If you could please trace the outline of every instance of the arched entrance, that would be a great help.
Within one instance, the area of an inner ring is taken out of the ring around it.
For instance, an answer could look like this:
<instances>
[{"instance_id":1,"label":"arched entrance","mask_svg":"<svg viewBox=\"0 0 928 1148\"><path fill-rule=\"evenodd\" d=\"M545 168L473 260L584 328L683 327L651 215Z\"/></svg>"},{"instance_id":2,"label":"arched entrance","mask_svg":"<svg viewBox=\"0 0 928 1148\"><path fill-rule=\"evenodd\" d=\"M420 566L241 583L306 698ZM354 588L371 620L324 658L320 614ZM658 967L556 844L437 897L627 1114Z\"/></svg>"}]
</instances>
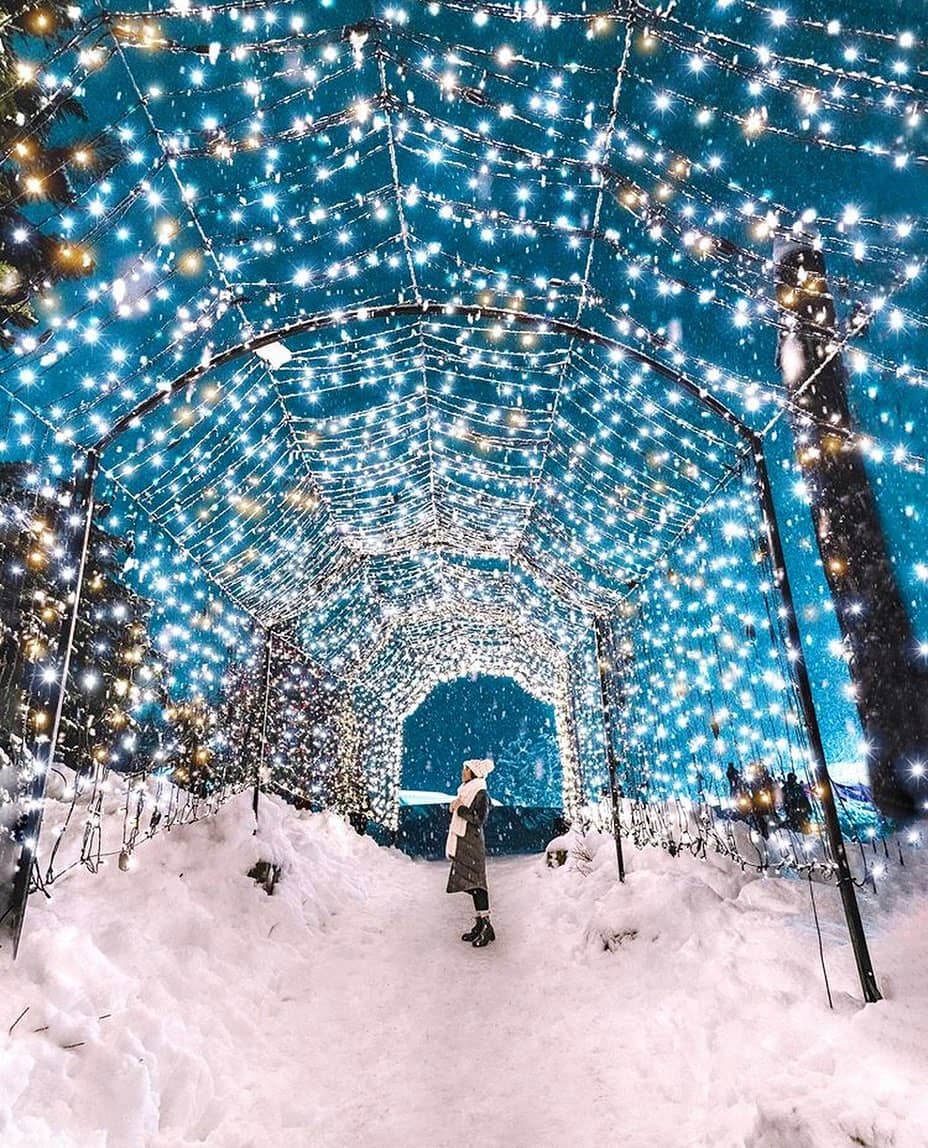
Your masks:
<instances>
[{"instance_id":1,"label":"arched entrance","mask_svg":"<svg viewBox=\"0 0 928 1148\"><path fill-rule=\"evenodd\" d=\"M403 759L404 723L438 685L468 676L485 675L509 678L539 702L551 708L562 771L561 807L574 814L580 802L583 788L581 754L574 711L576 687L567 653L543 634L502 615L456 609L453 614L433 611L395 625L386 640L371 650L353 684L354 705L359 718L360 759L370 786L372 807L377 821L394 831L398 826L399 794Z\"/></svg>"}]
</instances>

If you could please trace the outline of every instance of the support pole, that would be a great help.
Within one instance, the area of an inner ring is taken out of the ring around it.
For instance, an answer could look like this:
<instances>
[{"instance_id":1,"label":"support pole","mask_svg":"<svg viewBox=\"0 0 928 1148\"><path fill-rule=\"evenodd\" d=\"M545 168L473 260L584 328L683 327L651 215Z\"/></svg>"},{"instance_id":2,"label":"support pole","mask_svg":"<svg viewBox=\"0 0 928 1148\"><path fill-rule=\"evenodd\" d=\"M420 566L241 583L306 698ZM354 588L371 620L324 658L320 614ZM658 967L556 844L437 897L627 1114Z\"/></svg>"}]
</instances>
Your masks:
<instances>
[{"instance_id":1,"label":"support pole","mask_svg":"<svg viewBox=\"0 0 928 1148\"><path fill-rule=\"evenodd\" d=\"M926 793L919 793L918 768L928 760L928 667L920 654L894 570L877 503L857 441L849 405L847 373L842 356L834 301L827 282L823 253L813 237L800 235L778 241L774 249L780 322L778 362L790 404L788 412L799 466L802 470L820 555L841 631L850 654L849 666L859 715L867 737L871 787L875 804L887 816L906 819L920 812ZM854 326L864 328L867 316L861 315Z\"/></svg>"},{"instance_id":2,"label":"support pole","mask_svg":"<svg viewBox=\"0 0 928 1148\"><path fill-rule=\"evenodd\" d=\"M568 794L566 790L566 776L564 798L569 817L582 806L585 789L584 770L576 711L576 677L573 667L569 666L567 672L567 680L565 688L565 699L563 709L563 719L565 726L565 742L569 749L574 761L572 792Z\"/></svg>"},{"instance_id":3,"label":"support pole","mask_svg":"<svg viewBox=\"0 0 928 1148\"><path fill-rule=\"evenodd\" d=\"M70 668L74 648L84 583L90 551L94 501L94 485L99 459L95 451L86 454L83 473L77 481L70 508L67 512L62 566L75 569L73 587L68 598L53 661L39 670L33 704L37 710L51 716L48 735L33 742L31 778L25 798L25 811L16 830L21 845L6 915L15 959L20 947L29 892L29 885L43 820L45 795L48 773L54 763L60 736Z\"/></svg>"},{"instance_id":4,"label":"support pole","mask_svg":"<svg viewBox=\"0 0 928 1148\"><path fill-rule=\"evenodd\" d=\"M605 629L608 622L603 618L597 615L594 619L594 629L603 715L604 736L611 798L613 835L615 843L619 881L625 883L625 871L621 833L620 810L620 800L617 776L617 766L613 736L614 732L611 698L608 674L612 667L611 658L607 655L605 647Z\"/></svg>"},{"instance_id":5,"label":"support pole","mask_svg":"<svg viewBox=\"0 0 928 1148\"><path fill-rule=\"evenodd\" d=\"M254 833L257 833L258 823L258 810L261 781L266 762L268 739L268 728L272 662L273 644L274 636L273 631L268 630L266 634L263 679L264 679L259 753L256 761L254 781L253 802L253 811L256 825Z\"/></svg>"},{"instance_id":6,"label":"support pole","mask_svg":"<svg viewBox=\"0 0 928 1148\"><path fill-rule=\"evenodd\" d=\"M818 721L790 584L761 437L752 435L756 484L776 586L783 604L782 611L789 645L788 656L805 723L817 781L816 789L823 809L827 838L837 869L839 890L865 1002L874 1002L882 999L876 982L839 820Z\"/></svg>"}]
</instances>

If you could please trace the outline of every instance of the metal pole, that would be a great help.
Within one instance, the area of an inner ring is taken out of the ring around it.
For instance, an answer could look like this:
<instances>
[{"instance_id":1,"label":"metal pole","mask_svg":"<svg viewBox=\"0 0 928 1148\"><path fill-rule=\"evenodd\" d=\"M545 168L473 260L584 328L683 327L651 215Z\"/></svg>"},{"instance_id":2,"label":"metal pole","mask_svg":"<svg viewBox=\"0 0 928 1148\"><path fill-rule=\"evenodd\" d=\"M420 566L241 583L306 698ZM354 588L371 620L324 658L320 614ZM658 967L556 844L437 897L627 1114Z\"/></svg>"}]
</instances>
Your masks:
<instances>
[{"instance_id":1,"label":"metal pole","mask_svg":"<svg viewBox=\"0 0 928 1148\"><path fill-rule=\"evenodd\" d=\"M28 898L30 878L43 820L45 795L48 773L54 762L60 735L69 674L90 547L94 504L94 485L99 459L95 451L90 451L85 457L84 471L75 488L69 518L79 517L66 532L64 563L76 569L73 587L63 620L54 657L55 673L47 680L41 674L39 698L43 710L53 715L47 740L37 742L33 755L31 783L28 790L26 810L18 828L22 846L12 886L10 929L12 935L14 960L20 947Z\"/></svg>"},{"instance_id":2,"label":"metal pole","mask_svg":"<svg viewBox=\"0 0 928 1148\"><path fill-rule=\"evenodd\" d=\"M625 883L625 870L621 835L620 812L620 802L617 777L617 767L613 739L612 709L607 674L608 663L604 649L603 631L606 621L597 615L594 619L594 629L603 714L604 737L606 745L606 755L609 779L612 811L613 834L615 843L619 881Z\"/></svg>"},{"instance_id":3,"label":"metal pole","mask_svg":"<svg viewBox=\"0 0 928 1148\"><path fill-rule=\"evenodd\" d=\"M253 800L253 811L256 824L255 833L257 833L259 795L262 776L266 760L268 736L269 703L270 695L272 662L273 632L269 630L266 635L264 666L264 682L262 719L259 752L255 769Z\"/></svg>"},{"instance_id":4,"label":"metal pole","mask_svg":"<svg viewBox=\"0 0 928 1148\"><path fill-rule=\"evenodd\" d=\"M823 808L826 832L838 872L838 884L864 998L868 1002L876 1002L882 998L877 986L839 821L810 682L802 648L802 642L777 521L775 506L761 437L753 434L752 440L757 491L762 511L770 555L773 566L775 584L782 600L785 625L790 647L790 662L806 726L817 779L817 791Z\"/></svg>"}]
</instances>

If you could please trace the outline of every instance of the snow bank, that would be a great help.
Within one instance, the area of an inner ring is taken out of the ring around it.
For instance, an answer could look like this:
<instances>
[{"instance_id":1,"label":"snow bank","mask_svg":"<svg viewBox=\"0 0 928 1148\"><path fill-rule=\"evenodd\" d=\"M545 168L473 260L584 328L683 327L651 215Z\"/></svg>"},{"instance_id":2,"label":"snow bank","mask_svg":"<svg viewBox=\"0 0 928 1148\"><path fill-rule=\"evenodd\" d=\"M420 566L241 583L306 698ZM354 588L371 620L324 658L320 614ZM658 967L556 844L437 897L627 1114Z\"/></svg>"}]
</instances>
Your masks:
<instances>
[{"instance_id":1,"label":"snow bank","mask_svg":"<svg viewBox=\"0 0 928 1148\"><path fill-rule=\"evenodd\" d=\"M473 915L468 898L444 896L446 868L379 848L333 816L298 813L271 799L262 801L260 836L255 839L248 795L232 800L213 820L173 829L140 847L125 873L111 859L96 876L77 869L53 886L51 901L33 897L21 959L5 976L0 1033L0 1144L8 1148L459 1148L476 1137L489 1148L618 1143L624 1148L924 1148L928 1119L924 1083L928 1062L928 915L924 865L906 866L907 893L862 898L885 1002L862 1008L835 889L815 887L836 1010L827 1009L807 883L744 874L726 862L627 849L628 881L617 885L613 844L607 836L573 842L568 865L549 870L542 857L490 859L490 884L498 942L478 951L458 940ZM260 857L282 867L273 897L245 875Z\"/></svg>"},{"instance_id":2,"label":"snow bank","mask_svg":"<svg viewBox=\"0 0 928 1148\"><path fill-rule=\"evenodd\" d=\"M323 932L364 898L373 873L396 862L334 815L299 814L270 799L261 801L261 836L254 837L249 795L231 801L215 818L174 829L139 848L125 873L112 861L96 876L76 869L52 887L52 899L32 898L20 960L3 972L3 1014L0 1018L0 1142L7 1148L136 1148L150 1144L197 1143L234 1100L223 1081L239 1074L230 1070L229 1055L262 1057L256 1038L270 1000L286 999L289 966L302 963L314 933ZM283 879L271 898L245 874L261 856L281 866Z\"/></svg>"},{"instance_id":3,"label":"snow bank","mask_svg":"<svg viewBox=\"0 0 928 1148\"><path fill-rule=\"evenodd\" d=\"M622 1055L650 1062L655 1076L647 1090L680 1103L677 1140L652 1139L657 1144L748 1146L752 1148L830 1148L843 1144L882 1148L923 1148L928 1142L928 1110L923 1083L928 1065L928 995L924 971L928 963L928 857L919 854L889 880L858 893L884 1001L864 1008L836 887L816 882L813 890L820 917L834 1010L828 1008L807 880L745 874L723 858L671 857L661 850L626 849L627 884L616 883L614 845L608 836L573 838L568 866L551 872L550 880L560 884L561 903L575 903L576 948L595 964L620 968L624 994L616 1004L615 1022L622 1028ZM631 1143L649 1143L645 1130Z\"/></svg>"}]
</instances>

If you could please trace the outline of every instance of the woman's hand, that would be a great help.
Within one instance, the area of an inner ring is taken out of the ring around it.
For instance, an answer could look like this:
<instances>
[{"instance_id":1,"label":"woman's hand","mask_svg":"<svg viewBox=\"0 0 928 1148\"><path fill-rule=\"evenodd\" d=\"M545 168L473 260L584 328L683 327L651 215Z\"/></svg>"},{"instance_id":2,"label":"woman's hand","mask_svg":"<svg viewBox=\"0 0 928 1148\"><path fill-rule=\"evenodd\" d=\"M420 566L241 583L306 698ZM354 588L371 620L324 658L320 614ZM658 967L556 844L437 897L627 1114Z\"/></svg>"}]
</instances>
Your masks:
<instances>
[{"instance_id":1,"label":"woman's hand","mask_svg":"<svg viewBox=\"0 0 928 1148\"><path fill-rule=\"evenodd\" d=\"M460 798L455 797L450 804L450 810L453 814L457 810L460 804Z\"/></svg>"}]
</instances>

